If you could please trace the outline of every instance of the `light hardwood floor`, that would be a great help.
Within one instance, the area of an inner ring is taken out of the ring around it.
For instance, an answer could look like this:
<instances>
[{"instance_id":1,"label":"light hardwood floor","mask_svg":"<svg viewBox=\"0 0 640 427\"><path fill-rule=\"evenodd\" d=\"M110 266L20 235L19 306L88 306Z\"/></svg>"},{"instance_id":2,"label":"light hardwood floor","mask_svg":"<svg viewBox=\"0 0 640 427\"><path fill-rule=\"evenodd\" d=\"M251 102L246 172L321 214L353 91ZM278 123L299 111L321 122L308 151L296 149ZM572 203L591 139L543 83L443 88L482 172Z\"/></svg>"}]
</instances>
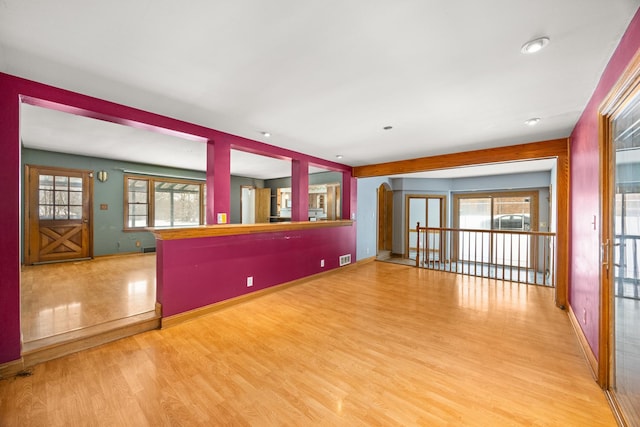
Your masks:
<instances>
[{"instance_id":1,"label":"light hardwood floor","mask_svg":"<svg viewBox=\"0 0 640 427\"><path fill-rule=\"evenodd\" d=\"M25 343L50 337L155 310L155 253L124 256L101 257L93 260L40 265L23 267L21 275L21 329Z\"/></svg>"},{"instance_id":2,"label":"light hardwood floor","mask_svg":"<svg viewBox=\"0 0 640 427\"><path fill-rule=\"evenodd\" d=\"M0 425L40 426L99 425L109 426L218 425L357 425L443 425L500 426L504 425L611 426L616 424L603 394L592 379L565 312L554 307L552 289L455 275L380 262L354 266L205 316L168 329L148 332L35 366L31 376L0 381Z\"/></svg>"}]
</instances>

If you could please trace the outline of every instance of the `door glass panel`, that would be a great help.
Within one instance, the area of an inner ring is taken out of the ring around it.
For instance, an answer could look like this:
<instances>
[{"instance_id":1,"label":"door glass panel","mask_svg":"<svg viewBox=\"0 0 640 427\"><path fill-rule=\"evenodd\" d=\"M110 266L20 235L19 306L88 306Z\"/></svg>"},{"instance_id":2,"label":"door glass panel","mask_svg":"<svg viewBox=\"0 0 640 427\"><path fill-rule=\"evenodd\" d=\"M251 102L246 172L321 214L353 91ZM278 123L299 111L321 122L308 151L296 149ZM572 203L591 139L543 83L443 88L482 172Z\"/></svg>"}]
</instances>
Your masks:
<instances>
[{"instance_id":1,"label":"door glass panel","mask_svg":"<svg viewBox=\"0 0 640 427\"><path fill-rule=\"evenodd\" d=\"M39 175L38 181L39 185L38 194L38 205L39 218L43 220L62 220L66 221L70 219L77 220L82 220L82 178L78 177L71 177L59 175L44 175Z\"/></svg>"},{"instance_id":2,"label":"door glass panel","mask_svg":"<svg viewBox=\"0 0 640 427\"><path fill-rule=\"evenodd\" d=\"M68 177L64 176L56 176L55 179L55 188L56 190L60 190L67 191L68 189Z\"/></svg>"},{"instance_id":3,"label":"door glass panel","mask_svg":"<svg viewBox=\"0 0 640 427\"><path fill-rule=\"evenodd\" d=\"M483 198L465 198L459 200L459 228L466 229L483 230L487 230L491 229L491 198L485 197ZM463 261L477 261L488 262L490 254L489 233L468 233L462 232L458 242L458 258Z\"/></svg>"},{"instance_id":4,"label":"door glass panel","mask_svg":"<svg viewBox=\"0 0 640 427\"><path fill-rule=\"evenodd\" d=\"M496 230L513 231L531 231L531 201L530 197L515 196L513 197L495 197L493 205L493 224L492 228ZM515 267L526 267L528 263L531 242L529 236L520 234L510 234L498 233L493 236L493 259L495 263Z\"/></svg>"},{"instance_id":5,"label":"door glass panel","mask_svg":"<svg viewBox=\"0 0 640 427\"><path fill-rule=\"evenodd\" d=\"M51 205L40 205L39 208L39 218L41 219L50 220L48 219L53 219L53 206Z\"/></svg>"},{"instance_id":6,"label":"door glass panel","mask_svg":"<svg viewBox=\"0 0 640 427\"><path fill-rule=\"evenodd\" d=\"M416 228L417 223L420 222L420 226L424 227L427 221L427 198L409 198L409 221L407 225L408 231L408 257L411 259L415 259L416 255L418 240L418 235ZM419 236L422 240L423 235Z\"/></svg>"},{"instance_id":7,"label":"door glass panel","mask_svg":"<svg viewBox=\"0 0 640 427\"><path fill-rule=\"evenodd\" d=\"M441 253L441 232L433 230L432 231L428 231L424 237L426 239L426 246L429 252L427 257L429 261L440 261ZM442 227L441 208L442 199L438 198L428 198L427 227L438 228Z\"/></svg>"},{"instance_id":8,"label":"door glass panel","mask_svg":"<svg viewBox=\"0 0 640 427\"><path fill-rule=\"evenodd\" d=\"M640 256L640 99L636 98L614 121L615 177L614 226L614 282L613 287L614 359L612 375L613 388L619 403L626 414L640 414Z\"/></svg>"}]
</instances>

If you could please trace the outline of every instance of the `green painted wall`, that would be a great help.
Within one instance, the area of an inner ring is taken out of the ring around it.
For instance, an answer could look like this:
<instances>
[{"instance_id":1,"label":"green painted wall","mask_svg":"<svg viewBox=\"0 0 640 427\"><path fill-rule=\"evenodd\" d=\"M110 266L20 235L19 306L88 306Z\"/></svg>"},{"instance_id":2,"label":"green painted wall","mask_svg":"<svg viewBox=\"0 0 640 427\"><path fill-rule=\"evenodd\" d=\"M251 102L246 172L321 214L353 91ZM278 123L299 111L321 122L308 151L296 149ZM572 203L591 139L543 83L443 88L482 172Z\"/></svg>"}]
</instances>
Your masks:
<instances>
[{"instance_id":1,"label":"green painted wall","mask_svg":"<svg viewBox=\"0 0 640 427\"><path fill-rule=\"evenodd\" d=\"M155 248L155 239L150 232L123 232L124 212L124 174L123 169L151 174L167 175L179 177L205 179L205 172L171 168L158 166L82 156L29 149L22 149L22 156L23 171L25 165L51 166L75 169L91 170L95 173L101 170L109 172L109 178L105 183L94 180L94 197L93 204L94 220L93 224L94 256L134 252L139 252L146 248ZM108 210L99 209L101 204L107 204ZM136 246L136 242L140 242L140 247ZM22 194L24 200L24 187Z\"/></svg>"}]
</instances>

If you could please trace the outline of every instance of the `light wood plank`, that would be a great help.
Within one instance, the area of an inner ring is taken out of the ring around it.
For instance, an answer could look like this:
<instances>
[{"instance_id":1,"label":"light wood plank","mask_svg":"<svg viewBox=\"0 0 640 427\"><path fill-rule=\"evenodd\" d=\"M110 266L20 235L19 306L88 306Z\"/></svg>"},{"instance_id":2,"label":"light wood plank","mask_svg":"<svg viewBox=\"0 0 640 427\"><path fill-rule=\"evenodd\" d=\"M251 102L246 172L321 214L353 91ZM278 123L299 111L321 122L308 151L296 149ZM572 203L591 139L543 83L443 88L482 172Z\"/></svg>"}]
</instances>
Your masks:
<instances>
[{"instance_id":1,"label":"light wood plank","mask_svg":"<svg viewBox=\"0 0 640 427\"><path fill-rule=\"evenodd\" d=\"M286 222L251 224L219 224L185 228L172 228L168 229L148 228L158 240L168 240L198 238L205 237L236 235L271 232L278 232L304 229L349 226L353 226L353 220L336 220L334 221L302 221Z\"/></svg>"},{"instance_id":2,"label":"light wood plank","mask_svg":"<svg viewBox=\"0 0 640 427\"><path fill-rule=\"evenodd\" d=\"M616 424L604 395L592 378L565 312L554 307L552 289L469 277L373 261L311 280L167 329L152 331L35 366L32 376L0 381L0 425L307 425L567 425L612 426Z\"/></svg>"}]
</instances>

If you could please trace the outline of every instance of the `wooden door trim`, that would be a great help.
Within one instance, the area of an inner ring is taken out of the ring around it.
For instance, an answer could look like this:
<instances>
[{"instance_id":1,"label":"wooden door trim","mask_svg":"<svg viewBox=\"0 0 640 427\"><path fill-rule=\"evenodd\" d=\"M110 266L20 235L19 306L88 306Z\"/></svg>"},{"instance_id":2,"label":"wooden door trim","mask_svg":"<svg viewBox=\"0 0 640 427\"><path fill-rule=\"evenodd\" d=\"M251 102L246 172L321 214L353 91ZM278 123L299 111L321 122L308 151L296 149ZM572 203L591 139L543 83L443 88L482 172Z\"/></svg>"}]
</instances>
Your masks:
<instances>
[{"instance_id":1,"label":"wooden door trim","mask_svg":"<svg viewBox=\"0 0 640 427\"><path fill-rule=\"evenodd\" d=\"M33 231L31 228L30 219L33 209L38 208L30 201L35 196L37 201L37 195L31 194L30 181L30 174L32 169L36 169L46 171L50 171L63 174L67 172L86 174L88 176L87 187L89 192L88 196L89 204L87 213L89 224L87 228L87 236L88 240L87 255L88 258L93 258L93 198L94 188L93 171L86 169L79 169L40 165L30 164L25 164L24 168L23 195L23 209L24 213L23 228L23 264L28 265L33 264L36 255L32 253L32 238Z\"/></svg>"},{"instance_id":2,"label":"wooden door trim","mask_svg":"<svg viewBox=\"0 0 640 427\"><path fill-rule=\"evenodd\" d=\"M610 263L613 262L614 219L613 210L613 198L615 194L614 169L612 150L612 123L615 118L636 96L640 96L640 51L638 51L607 96L600 105L598 113L599 128L600 182L600 246L608 239L610 244L604 246L602 255L607 257ZM617 399L611 389L611 369L613 365L613 314L613 268L607 269L601 262L600 279L601 286L600 305L600 315L597 378L599 385L606 390L614 408L618 407Z\"/></svg>"},{"instance_id":3,"label":"wooden door trim","mask_svg":"<svg viewBox=\"0 0 640 427\"><path fill-rule=\"evenodd\" d=\"M427 213L428 215L428 199L436 199L436 198L441 200L441 213L441 224L444 223L441 227L446 227L446 195L430 194L405 194L405 225L403 233L405 242L404 243L404 252L403 258L409 258L409 236L411 224L409 224L409 202L410 198L422 198L426 200L426 205ZM420 226L427 226L425 224Z\"/></svg>"}]
</instances>

